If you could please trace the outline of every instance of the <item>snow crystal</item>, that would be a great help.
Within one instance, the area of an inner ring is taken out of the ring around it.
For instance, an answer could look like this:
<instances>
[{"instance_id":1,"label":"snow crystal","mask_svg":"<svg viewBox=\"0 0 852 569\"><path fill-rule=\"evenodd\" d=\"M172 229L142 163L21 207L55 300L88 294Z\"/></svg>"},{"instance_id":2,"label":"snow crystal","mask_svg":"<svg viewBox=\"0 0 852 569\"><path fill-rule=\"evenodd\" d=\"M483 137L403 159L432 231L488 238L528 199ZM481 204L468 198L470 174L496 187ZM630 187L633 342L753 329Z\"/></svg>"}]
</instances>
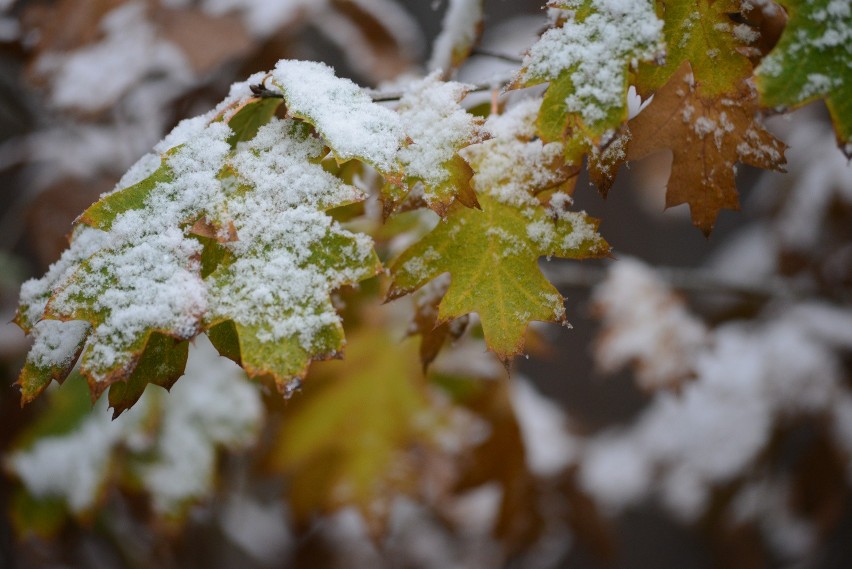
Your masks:
<instances>
[{"instance_id":1,"label":"snow crystal","mask_svg":"<svg viewBox=\"0 0 852 569\"><path fill-rule=\"evenodd\" d=\"M529 140L534 136L536 115L541 103L541 99L532 99L518 104L501 115L492 115L485 123L485 130L494 137L481 143L469 146L460 151L460 155L473 165L476 172L471 184L477 193L490 195L501 202L518 207L537 207L539 202L532 195L533 191L552 186L561 181L564 175L557 170L561 162L562 145L558 143L545 144L539 139Z\"/></svg>"},{"instance_id":2,"label":"snow crystal","mask_svg":"<svg viewBox=\"0 0 852 569\"><path fill-rule=\"evenodd\" d=\"M579 114L588 125L604 119L610 109L623 106L626 64L651 59L661 51L661 39L662 21L656 17L653 4L645 0L614 1L608 0L592 0L591 5L593 12L579 22L572 12L566 12L567 18L562 27L548 30L530 50L524 61L520 77L522 81L554 80L564 72L569 73L574 91L564 100L568 111ZM579 7L579 2L565 2L566 7Z\"/></svg>"},{"instance_id":3,"label":"snow crystal","mask_svg":"<svg viewBox=\"0 0 852 569\"><path fill-rule=\"evenodd\" d=\"M272 82L283 91L290 115L304 118L313 124L326 140L338 158L343 161L360 157L384 172L394 171L396 154L405 137L399 116L391 110L374 103L362 89L350 80L336 77L333 69L322 63L290 60L282 60L277 63L272 75Z\"/></svg>"},{"instance_id":4,"label":"snow crystal","mask_svg":"<svg viewBox=\"0 0 852 569\"><path fill-rule=\"evenodd\" d=\"M442 70L447 71L451 69L456 50L461 46L472 46L477 38L478 30L483 18L481 0L450 0L442 21L442 30L433 42L433 51L426 67L430 70Z\"/></svg>"},{"instance_id":5,"label":"snow crystal","mask_svg":"<svg viewBox=\"0 0 852 569\"><path fill-rule=\"evenodd\" d=\"M70 246L65 250L57 261L51 265L45 275L38 279L32 279L22 284L20 296L21 314L24 324L28 327L32 326L41 319L48 300L53 290L64 286L73 273L78 263L87 258L106 245L108 241L108 233L85 226L78 225L73 232Z\"/></svg>"}]
</instances>

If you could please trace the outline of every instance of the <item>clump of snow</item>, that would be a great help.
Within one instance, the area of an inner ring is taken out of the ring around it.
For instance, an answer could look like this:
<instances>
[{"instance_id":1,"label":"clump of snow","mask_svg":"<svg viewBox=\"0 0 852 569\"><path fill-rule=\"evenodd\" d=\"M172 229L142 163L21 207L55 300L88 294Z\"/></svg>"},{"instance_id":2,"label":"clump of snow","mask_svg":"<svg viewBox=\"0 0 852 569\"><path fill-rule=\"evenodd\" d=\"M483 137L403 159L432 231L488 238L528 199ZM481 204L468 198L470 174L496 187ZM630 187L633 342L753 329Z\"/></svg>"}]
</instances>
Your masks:
<instances>
[{"instance_id":1,"label":"clump of snow","mask_svg":"<svg viewBox=\"0 0 852 569\"><path fill-rule=\"evenodd\" d=\"M442 28L440 33L434 41L432 54L426 67L430 70L442 70L447 71L451 69L460 52L471 48L477 38L483 18L483 11L482 0L450 0L442 21Z\"/></svg>"},{"instance_id":2,"label":"clump of snow","mask_svg":"<svg viewBox=\"0 0 852 569\"><path fill-rule=\"evenodd\" d=\"M707 343L707 331L701 322L688 313L683 302L654 274L654 270L638 260L623 258L613 264L607 278L594 292L594 307L603 327L595 347L595 361L602 371L612 373L630 364L635 364L637 382L644 390L676 386L693 374L696 357Z\"/></svg>"},{"instance_id":3,"label":"clump of snow","mask_svg":"<svg viewBox=\"0 0 852 569\"><path fill-rule=\"evenodd\" d=\"M51 101L58 107L93 111L105 108L116 101L145 76L158 73L190 83L192 79L191 68L179 48L158 35L154 26L146 17L147 8L143 2L131 2L116 8L104 17L101 23L104 39L99 42L66 54L50 53L41 56L37 61L36 72L52 79Z\"/></svg>"},{"instance_id":4,"label":"clump of snow","mask_svg":"<svg viewBox=\"0 0 852 569\"><path fill-rule=\"evenodd\" d=\"M569 73L574 91L564 99L567 110L580 115L586 124L594 124L604 119L613 108L621 108L625 103L625 79L628 68L636 66L640 61L653 59L661 50L662 21L657 18L653 3L646 0L592 0L590 14L580 21L573 11L584 3L577 0L560 2L560 7L570 11L563 12L565 20L561 27L548 30L530 50L524 61L519 80L524 83L554 80L564 73Z\"/></svg>"},{"instance_id":5,"label":"clump of snow","mask_svg":"<svg viewBox=\"0 0 852 569\"><path fill-rule=\"evenodd\" d=\"M272 73L271 82L283 91L289 113L293 116L303 118L314 125L327 142L338 159L344 161L360 157L383 172L396 171L395 157L405 138L399 116L391 110L375 103L359 86L347 79L336 77L333 69L322 63L290 60L278 61Z\"/></svg>"},{"instance_id":6,"label":"clump of snow","mask_svg":"<svg viewBox=\"0 0 852 569\"><path fill-rule=\"evenodd\" d=\"M27 361L40 369L55 368L66 368L75 362L71 361L77 356L79 349L89 333L90 327L88 322L76 320L67 321L53 320L42 320L36 323L32 331L33 344L27 356Z\"/></svg>"},{"instance_id":7,"label":"clump of snow","mask_svg":"<svg viewBox=\"0 0 852 569\"><path fill-rule=\"evenodd\" d=\"M503 114L490 116L483 127L493 137L484 142L466 147L459 154L474 166L476 173L472 181L473 188L477 193L490 195L504 203L518 207L538 207L538 202L532 192L558 184L565 176L559 169L562 156L562 146L557 143L544 144L540 139L535 138L535 119L541 104L541 99L527 99L512 107Z\"/></svg>"},{"instance_id":8,"label":"clump of snow","mask_svg":"<svg viewBox=\"0 0 852 569\"><path fill-rule=\"evenodd\" d=\"M712 336L713 342L698 355L695 366L696 379L684 386L680 394L661 392L631 427L599 436L590 442L586 456L581 457L581 480L585 488L603 503L615 508L625 507L650 494L654 487L636 473L630 485L622 480L623 473L595 467L596 456L613 454L626 463L646 464L662 477L661 493L667 506L681 518L692 521L702 514L706 506L706 497L715 486L727 483L739 476L758 458L770 439L773 425L789 416L829 412L837 406L841 390L839 362L835 353L817 339L787 319L770 319L759 325L734 323L719 327ZM626 485L635 491L619 493L619 485Z\"/></svg>"},{"instance_id":9,"label":"clump of snow","mask_svg":"<svg viewBox=\"0 0 852 569\"><path fill-rule=\"evenodd\" d=\"M319 330L339 324L340 319L329 300L331 290L365 277L371 268L372 242L367 236L346 231L324 213L323 209L362 199L362 193L326 172L321 165L308 161L322 154L322 143L310 136L308 129L294 121L275 119L261 128L254 140L240 145L233 162L239 182L253 190L236 194L228 203L228 210L239 238L225 245L237 255L235 261L211 275L209 319L231 318L242 324L258 328L258 339L268 343L288 337L298 337L302 346L309 351Z\"/></svg>"},{"instance_id":10,"label":"clump of snow","mask_svg":"<svg viewBox=\"0 0 852 569\"><path fill-rule=\"evenodd\" d=\"M511 379L511 400L518 422L523 440L528 468L534 474L544 477L554 476L565 469L576 460L577 450L577 443L567 430L567 417L560 407L539 393L528 380L517 376Z\"/></svg>"},{"instance_id":11,"label":"clump of snow","mask_svg":"<svg viewBox=\"0 0 852 569\"><path fill-rule=\"evenodd\" d=\"M112 421L106 399L101 400L77 428L67 434L40 439L31 447L6 456L6 465L35 497L53 497L62 499L73 513L80 514L93 508L109 478L112 466L121 454L116 451L124 447L132 457L145 457L140 461L129 460L127 465L140 479L145 490L151 494L155 509L162 514L171 513L188 501L201 498L212 490L217 446L237 448L252 444L263 420L263 408L259 393L234 363L219 356L205 337L200 337L191 348L186 374L167 397L163 391L148 389L135 407ZM159 426L154 434L140 437L151 423ZM160 417L157 422L150 421L152 413Z\"/></svg>"},{"instance_id":12,"label":"clump of snow","mask_svg":"<svg viewBox=\"0 0 852 569\"><path fill-rule=\"evenodd\" d=\"M425 185L423 197L430 205L439 197L434 194L434 188L446 183L452 176L445 163L452 159L460 148L480 141L483 137L480 127L481 120L466 112L459 104L469 87L458 82L441 82L439 72L434 72L424 79L410 85L401 99L397 110L402 122L403 129L412 142L404 146L399 153L399 159L403 166L406 176L421 180Z\"/></svg>"}]
</instances>

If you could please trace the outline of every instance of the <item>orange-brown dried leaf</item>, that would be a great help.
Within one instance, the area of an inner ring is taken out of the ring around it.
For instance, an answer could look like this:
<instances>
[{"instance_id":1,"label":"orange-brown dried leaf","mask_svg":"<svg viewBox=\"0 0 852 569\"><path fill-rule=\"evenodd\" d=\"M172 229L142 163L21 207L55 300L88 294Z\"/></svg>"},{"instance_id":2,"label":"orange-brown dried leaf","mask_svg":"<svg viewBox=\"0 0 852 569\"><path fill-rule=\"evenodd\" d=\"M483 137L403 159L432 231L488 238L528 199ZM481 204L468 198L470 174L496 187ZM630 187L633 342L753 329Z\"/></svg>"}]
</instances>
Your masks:
<instances>
[{"instance_id":1,"label":"orange-brown dried leaf","mask_svg":"<svg viewBox=\"0 0 852 569\"><path fill-rule=\"evenodd\" d=\"M758 167L783 171L785 145L770 134L755 120L758 107L754 90L744 81L737 91L711 97L701 95L688 63L684 63L666 84L657 91L651 104L628 124L631 135L626 158L631 161L661 150L672 150L673 159L666 197L666 208L688 203L693 223L708 236L721 209L739 209L739 202L735 182L735 163L740 162Z\"/></svg>"},{"instance_id":2,"label":"orange-brown dried leaf","mask_svg":"<svg viewBox=\"0 0 852 569\"><path fill-rule=\"evenodd\" d=\"M436 357L447 341L451 342L458 339L466 330L469 320L467 315L444 322L439 322L438 317L439 311L438 307L449 286L449 279L437 279L415 293L414 298L414 314L408 330L408 336L418 335L421 337L420 346L420 358L424 371Z\"/></svg>"},{"instance_id":3,"label":"orange-brown dried leaf","mask_svg":"<svg viewBox=\"0 0 852 569\"><path fill-rule=\"evenodd\" d=\"M544 520L539 507L540 492L539 483L527 467L525 449L521 431L510 400L509 378L504 376L501 380L485 382L479 381L471 397L462 402L489 424L491 434L484 442L474 449L458 480L456 490L460 492L477 488L485 484L496 482L502 487L502 497L496 522L493 531L509 552L516 552L530 546L540 536L544 526Z\"/></svg>"}]
</instances>

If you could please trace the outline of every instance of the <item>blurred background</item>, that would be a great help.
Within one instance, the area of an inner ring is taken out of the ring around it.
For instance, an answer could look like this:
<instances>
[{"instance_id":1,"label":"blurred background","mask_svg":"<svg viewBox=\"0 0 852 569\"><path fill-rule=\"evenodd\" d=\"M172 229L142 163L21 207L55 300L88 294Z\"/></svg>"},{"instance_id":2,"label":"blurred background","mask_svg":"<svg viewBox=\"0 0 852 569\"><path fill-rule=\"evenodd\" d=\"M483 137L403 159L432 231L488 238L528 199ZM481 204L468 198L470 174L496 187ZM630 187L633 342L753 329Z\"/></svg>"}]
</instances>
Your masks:
<instances>
[{"instance_id":1,"label":"blurred background","mask_svg":"<svg viewBox=\"0 0 852 569\"><path fill-rule=\"evenodd\" d=\"M571 328L536 325L529 357L516 362L510 396L514 447L489 449L483 473L438 506L417 500L394 505L385 536L378 540L352 510L328 513L302 528L281 496L281 479L255 471L251 439L201 434L205 446L237 448L193 459L209 464L209 479L175 520L162 517L145 492L110 491L80 508L27 502L26 469L76 467L74 460L38 462L33 440L62 430L44 424L77 395L47 397L21 409L14 384L29 342L12 321L21 282L42 275L66 246L72 221L181 119L203 113L227 95L229 85L284 58L324 61L363 86L376 87L425 73L448 6L446 0L0 0L0 360L5 388L0 390L0 447L4 456L0 502L0 567L486 567L659 568L852 567L852 391L852 168L838 149L822 102L767 120L768 128L789 146L787 175L738 167L742 212L723 211L709 240L691 225L685 206L662 211L670 157L660 153L624 169L604 201L582 173L574 204L602 221L600 232L614 248L614 260L568 264L542 260L541 267L566 297ZM455 78L474 83L506 83L523 53L549 23L537 0L487 0L481 42ZM250 401L243 427L264 441L287 409L270 392L231 393ZM223 364L201 347L195 372L216 391ZM135 448L129 428L103 442L103 452L131 456ZM228 420L205 410L181 419L195 425ZM505 500L513 484L525 486L515 504ZM492 99L488 92L470 96L470 106ZM106 421L91 428L119 432ZM487 359L477 343L470 357ZM489 416L492 435L502 427ZM84 476L64 471L82 485Z\"/></svg>"}]
</instances>

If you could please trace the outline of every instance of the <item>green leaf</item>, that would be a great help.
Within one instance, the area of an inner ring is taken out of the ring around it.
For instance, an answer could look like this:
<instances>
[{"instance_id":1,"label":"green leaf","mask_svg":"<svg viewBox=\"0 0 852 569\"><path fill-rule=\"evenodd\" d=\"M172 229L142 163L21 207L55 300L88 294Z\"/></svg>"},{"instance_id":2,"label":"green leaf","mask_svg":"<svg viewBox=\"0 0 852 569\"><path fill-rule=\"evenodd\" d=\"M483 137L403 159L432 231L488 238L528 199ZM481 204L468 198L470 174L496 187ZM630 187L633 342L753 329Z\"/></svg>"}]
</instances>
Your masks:
<instances>
[{"instance_id":1,"label":"green leaf","mask_svg":"<svg viewBox=\"0 0 852 569\"><path fill-rule=\"evenodd\" d=\"M229 253L221 257L216 268L206 279L210 304L206 327L215 330L210 339L253 377L271 376L281 390L287 392L291 381L305 376L310 361L339 356L344 343L340 320L330 300L330 294L337 288L374 276L382 268L369 238L346 230L325 211L363 199L363 194L332 175L314 160L324 149L304 124L276 119L238 152L233 161L238 190L232 195L228 205L238 237L236 241L220 244ZM232 320L232 326L222 324Z\"/></svg>"},{"instance_id":2,"label":"green leaf","mask_svg":"<svg viewBox=\"0 0 852 569\"><path fill-rule=\"evenodd\" d=\"M288 475L288 499L297 524L304 528L315 514L328 513L350 505L362 513L373 535L380 535L395 495L414 491L419 473L413 461L434 443L434 432L439 420L430 403L418 362L416 344L412 341L398 343L376 328L363 328L360 333L351 335L345 362L327 362L314 367L302 391L290 401L270 457L271 467Z\"/></svg>"},{"instance_id":3,"label":"green leaf","mask_svg":"<svg viewBox=\"0 0 852 569\"><path fill-rule=\"evenodd\" d=\"M486 193L480 196L481 210L458 207L451 209L446 219L429 234L402 254L391 266L393 281L388 297L394 298L413 291L443 273L450 272L451 284L439 307L438 321L443 322L474 312L479 314L488 347L504 360L522 352L526 327L533 320L564 321L565 311L562 296L543 276L537 263L539 257L587 258L605 256L610 248L596 232L597 223L582 214L561 212L554 209L519 207L500 202Z\"/></svg>"},{"instance_id":4,"label":"green leaf","mask_svg":"<svg viewBox=\"0 0 852 569\"><path fill-rule=\"evenodd\" d=\"M736 24L729 15L739 13L741 9L741 1L735 0L657 0L657 12L664 22L663 32L666 46L665 62L661 65L649 64L640 65L636 80L637 90L644 97L666 84L685 61L689 61L701 96L716 97L728 92L737 92L740 88L740 83L751 74L752 67L748 58L740 52L748 45L748 38L757 37L757 32L746 24Z\"/></svg>"},{"instance_id":5,"label":"green leaf","mask_svg":"<svg viewBox=\"0 0 852 569\"><path fill-rule=\"evenodd\" d=\"M92 328L84 349L85 334L57 350L65 334L43 334L19 381L25 402L33 398L53 379L62 381L82 348L81 369L95 398L110 386L110 400L118 415L137 401L149 382L169 388L182 373L186 358L186 341L212 326L223 332L230 321L231 342L215 342L254 376L270 375L283 391L290 380L303 376L310 361L339 355L344 343L340 320L329 298L335 289L375 275L381 268L368 236L347 231L325 211L362 201L365 194L326 171L320 163L327 150L310 123L274 118L280 100L246 96L248 83L232 88L232 96L207 115L182 121L158 148L171 144L152 173L129 187L106 195L81 217L70 248L44 278L24 284L17 321L27 330L43 319L74 321ZM341 83L361 104L366 95L350 82L337 79L327 72L329 84L311 104L312 109L334 108ZM395 161L398 141L387 133L366 132L380 142L380 152L368 148L364 156L375 158L387 150ZM390 112L366 99L373 118L360 123L361 128L382 127L381 118ZM150 155L127 175L134 180L158 157ZM348 130L342 144L359 140L360 132ZM324 115L313 118L327 127ZM331 128L333 141L341 134Z\"/></svg>"},{"instance_id":6,"label":"green leaf","mask_svg":"<svg viewBox=\"0 0 852 569\"><path fill-rule=\"evenodd\" d=\"M173 172L164 160L160 167L144 179L126 188L115 191L104 196L97 202L84 211L79 217L77 221L94 228L109 231L113 223L118 216L130 210L140 210L145 208L145 203L151 193L160 183L173 181Z\"/></svg>"},{"instance_id":7,"label":"green leaf","mask_svg":"<svg viewBox=\"0 0 852 569\"><path fill-rule=\"evenodd\" d=\"M34 340L32 348L28 354L26 362L16 383L21 388L21 402L22 406L30 402L43 392L53 380L62 383L74 366L90 333L90 325L86 322L74 320L66 322L58 320L42 320L36 324L32 332Z\"/></svg>"},{"instance_id":8,"label":"green leaf","mask_svg":"<svg viewBox=\"0 0 852 569\"><path fill-rule=\"evenodd\" d=\"M240 142L250 140L254 138L261 126L269 122L283 101L278 98L262 98L249 101L243 106L227 121L233 133L227 141L233 148Z\"/></svg>"},{"instance_id":9,"label":"green leaf","mask_svg":"<svg viewBox=\"0 0 852 569\"><path fill-rule=\"evenodd\" d=\"M547 31L531 49L515 82L515 86L527 86L550 81L539 124L541 137L548 142L567 141L566 158L576 163L584 152L599 144L604 136L621 125L627 118L627 102L628 76L637 62L653 60L660 50L660 30L662 23L656 18L651 1L641 1L626 11L614 4L597 0L566 0L552 5L565 9L560 25Z\"/></svg>"},{"instance_id":10,"label":"green leaf","mask_svg":"<svg viewBox=\"0 0 852 569\"><path fill-rule=\"evenodd\" d=\"M778 0L787 11L789 17L786 28L776 46L762 61L756 71L756 78L761 104L768 107L797 107L819 98L824 98L831 115L839 145L847 156L852 157L852 6L845 0Z\"/></svg>"},{"instance_id":11,"label":"green leaf","mask_svg":"<svg viewBox=\"0 0 852 569\"><path fill-rule=\"evenodd\" d=\"M145 347L129 378L124 381L112 383L109 388L108 398L110 406L114 409L113 418L116 418L138 401L149 383L168 389L183 375L186 366L189 342L177 340L171 337L157 333L152 333L149 337Z\"/></svg>"}]
</instances>

